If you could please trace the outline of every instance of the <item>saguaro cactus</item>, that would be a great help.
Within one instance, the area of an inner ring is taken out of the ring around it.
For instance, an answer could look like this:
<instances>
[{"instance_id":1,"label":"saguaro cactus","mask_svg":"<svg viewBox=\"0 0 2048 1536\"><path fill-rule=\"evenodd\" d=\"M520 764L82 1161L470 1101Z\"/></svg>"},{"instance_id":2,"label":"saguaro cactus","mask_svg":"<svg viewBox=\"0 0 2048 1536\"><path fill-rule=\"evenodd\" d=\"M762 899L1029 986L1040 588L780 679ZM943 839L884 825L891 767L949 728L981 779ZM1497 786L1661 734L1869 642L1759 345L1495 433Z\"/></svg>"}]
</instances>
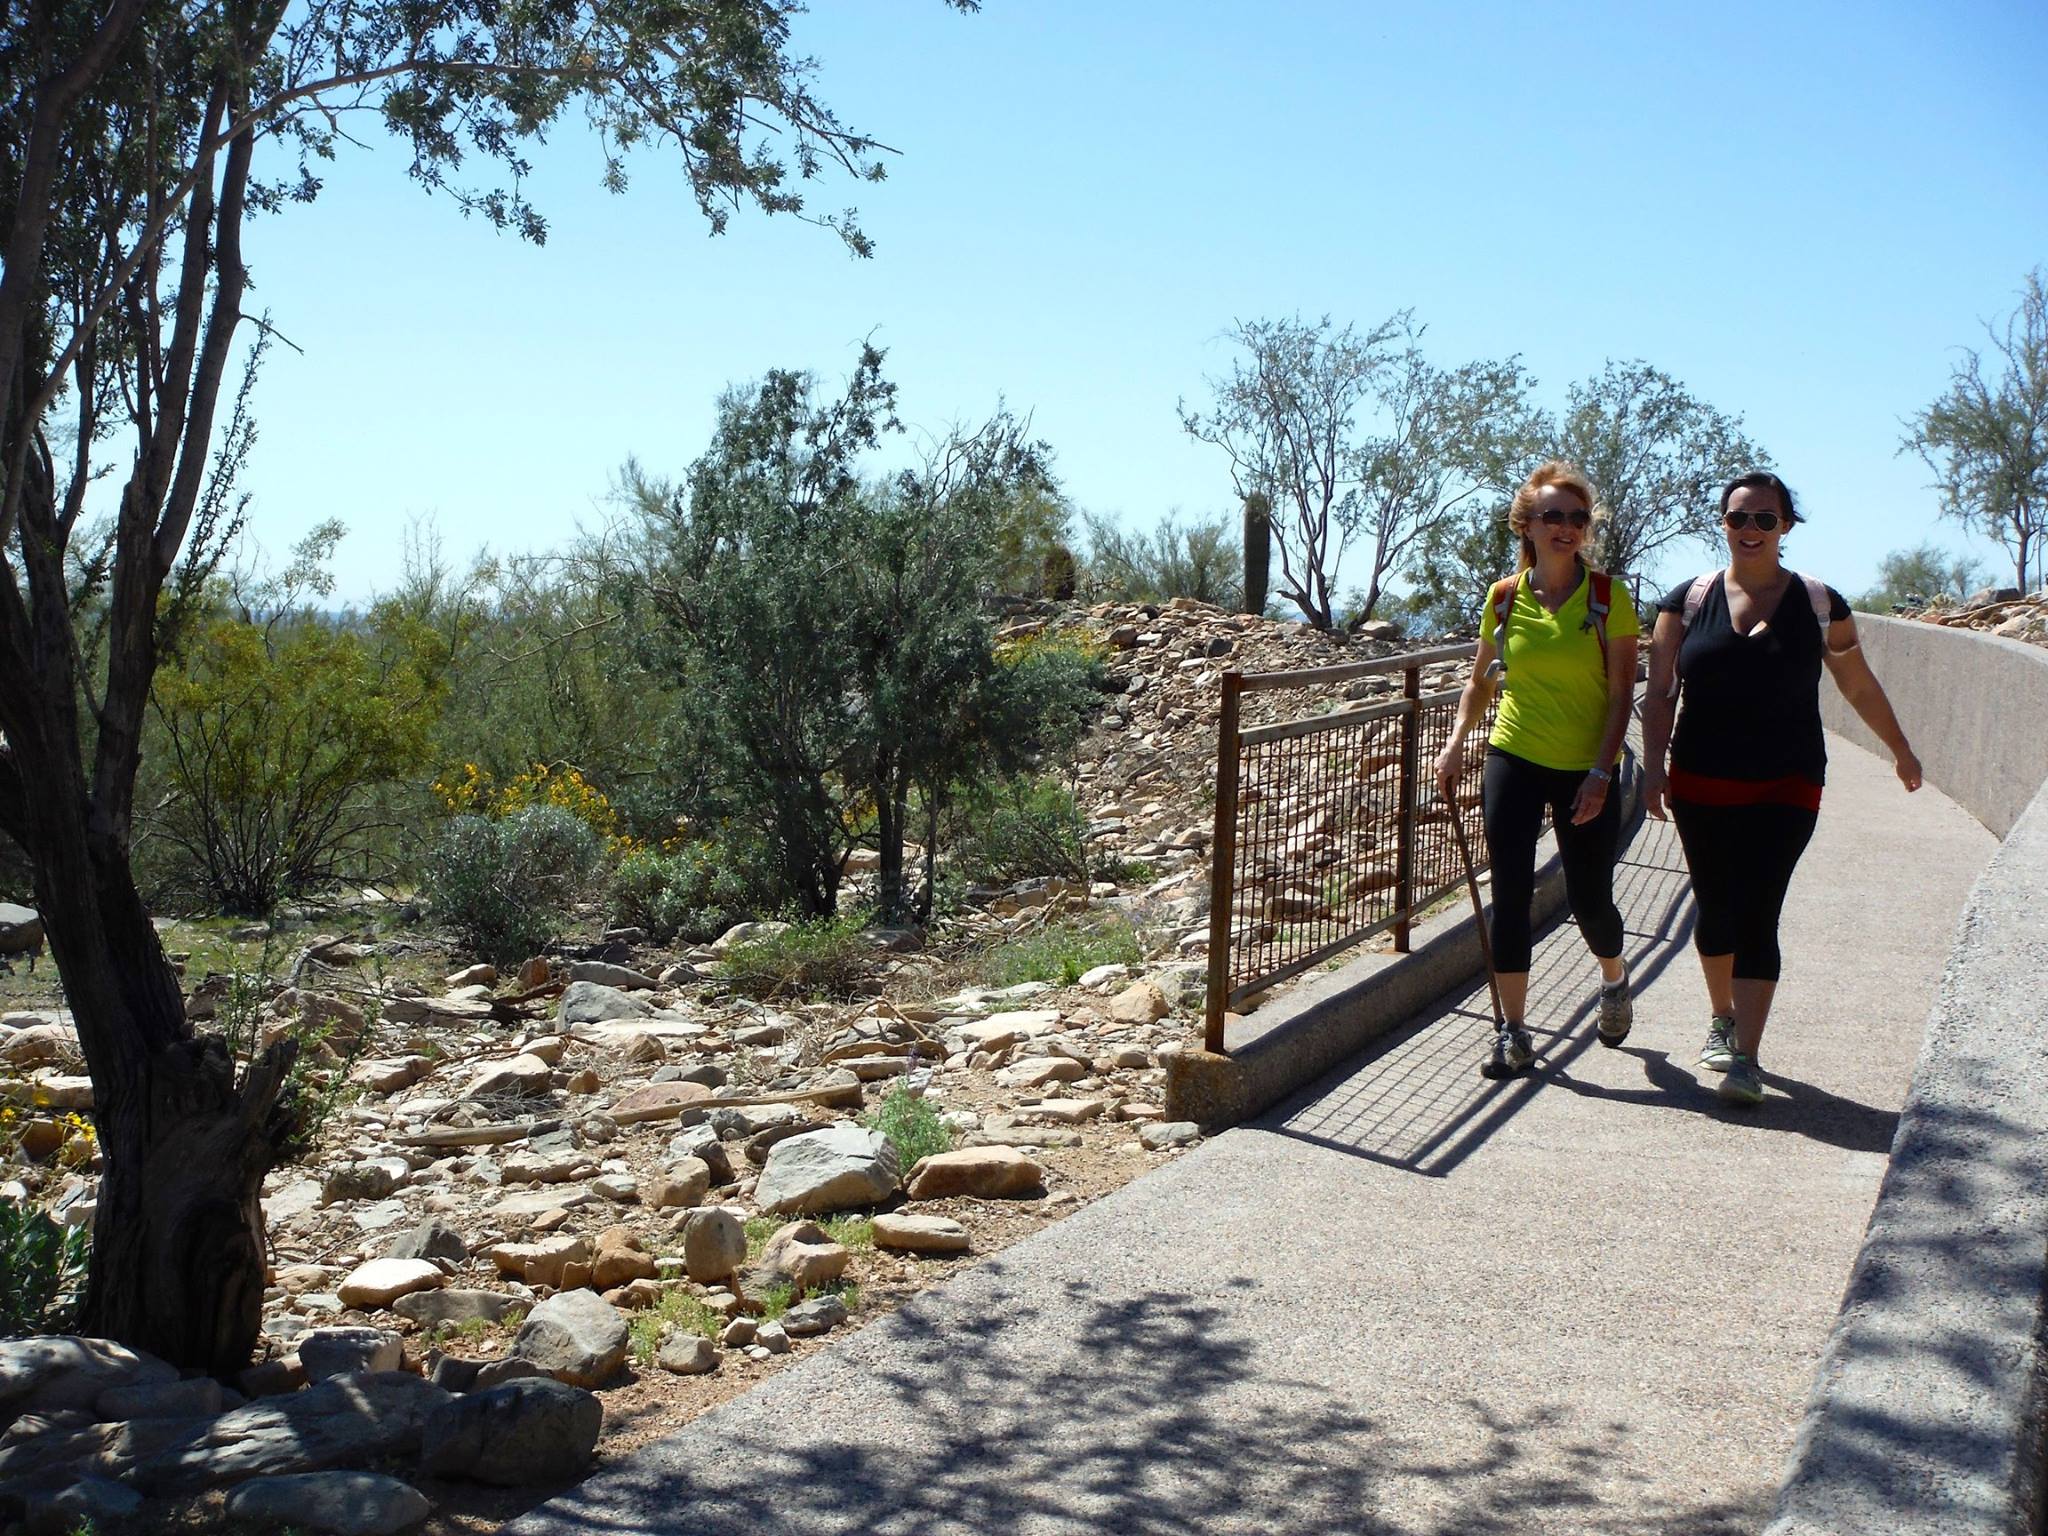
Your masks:
<instances>
[{"instance_id":1,"label":"saguaro cactus","mask_svg":"<svg viewBox=\"0 0 2048 1536\"><path fill-rule=\"evenodd\" d=\"M1245 497L1243 504L1243 530L1244 568L1242 608L1245 613L1258 614L1264 611L1268 589L1271 537L1271 500L1265 493L1255 491Z\"/></svg>"}]
</instances>

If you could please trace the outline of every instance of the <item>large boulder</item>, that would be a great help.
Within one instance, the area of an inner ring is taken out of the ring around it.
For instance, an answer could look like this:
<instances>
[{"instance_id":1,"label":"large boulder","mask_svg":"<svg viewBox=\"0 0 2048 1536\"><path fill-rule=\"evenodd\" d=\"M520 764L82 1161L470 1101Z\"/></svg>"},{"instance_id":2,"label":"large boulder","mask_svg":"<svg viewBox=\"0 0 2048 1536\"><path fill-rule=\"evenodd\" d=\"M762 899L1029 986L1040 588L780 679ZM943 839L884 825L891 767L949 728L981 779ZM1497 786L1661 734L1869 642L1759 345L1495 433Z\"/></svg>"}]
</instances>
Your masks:
<instances>
[{"instance_id":1,"label":"large boulder","mask_svg":"<svg viewBox=\"0 0 2048 1536\"><path fill-rule=\"evenodd\" d=\"M878 1248L917 1253L957 1253L969 1251L970 1235L962 1224L949 1218L904 1212L876 1215L873 1225L875 1243Z\"/></svg>"},{"instance_id":2,"label":"large boulder","mask_svg":"<svg viewBox=\"0 0 2048 1536\"><path fill-rule=\"evenodd\" d=\"M654 1011L652 1004L617 988L590 981L572 981L564 991L557 1014L559 1021L568 1025L604 1023L619 1019L649 1017Z\"/></svg>"},{"instance_id":3,"label":"large boulder","mask_svg":"<svg viewBox=\"0 0 2048 1536\"><path fill-rule=\"evenodd\" d=\"M442 1389L406 1372L339 1376L301 1391L263 1399L202 1424L178 1441L144 1457L124 1473L143 1491L156 1494L186 1493L258 1477L350 1466L417 1453L424 1418L450 1396Z\"/></svg>"},{"instance_id":4,"label":"large boulder","mask_svg":"<svg viewBox=\"0 0 2048 1536\"><path fill-rule=\"evenodd\" d=\"M419 1523L433 1511L428 1499L408 1485L388 1476L356 1471L329 1471L252 1479L229 1494L224 1510L230 1519L257 1524L273 1524L339 1536L392 1536Z\"/></svg>"},{"instance_id":5,"label":"large boulder","mask_svg":"<svg viewBox=\"0 0 2048 1536\"><path fill-rule=\"evenodd\" d=\"M0 1342L0 1409L8 1414L92 1409L101 1394L115 1388L161 1385L178 1380L178 1371L168 1363L106 1340L68 1336L48 1336Z\"/></svg>"},{"instance_id":6,"label":"large boulder","mask_svg":"<svg viewBox=\"0 0 2048 1536\"><path fill-rule=\"evenodd\" d=\"M13 903L0 902L0 955L39 954L45 945L45 932L39 915L35 910Z\"/></svg>"},{"instance_id":7,"label":"large boulder","mask_svg":"<svg viewBox=\"0 0 2048 1536\"><path fill-rule=\"evenodd\" d=\"M905 1191L912 1200L929 1200L956 1197L1011 1198L1036 1194L1043 1188L1043 1171L1037 1163L1013 1147L983 1146L930 1155L920 1160L912 1170Z\"/></svg>"},{"instance_id":8,"label":"large boulder","mask_svg":"<svg viewBox=\"0 0 2048 1536\"><path fill-rule=\"evenodd\" d=\"M816 1215L878 1204L895 1192L900 1178L900 1160L893 1145L882 1135L849 1120L780 1141L771 1149L755 1189L755 1202L765 1214Z\"/></svg>"},{"instance_id":9,"label":"large boulder","mask_svg":"<svg viewBox=\"0 0 2048 1536\"><path fill-rule=\"evenodd\" d=\"M603 1424L603 1407L592 1393L543 1377L513 1381L451 1400L429 1417L423 1433L422 1467L429 1475L462 1478L504 1486L560 1482L580 1474L587 1467Z\"/></svg>"},{"instance_id":10,"label":"large boulder","mask_svg":"<svg viewBox=\"0 0 2048 1536\"><path fill-rule=\"evenodd\" d=\"M510 1354L532 1362L558 1380L578 1387L592 1387L608 1380L624 1366L628 1348L628 1323L620 1312L590 1290L570 1290L554 1295L536 1306L518 1332Z\"/></svg>"}]
</instances>

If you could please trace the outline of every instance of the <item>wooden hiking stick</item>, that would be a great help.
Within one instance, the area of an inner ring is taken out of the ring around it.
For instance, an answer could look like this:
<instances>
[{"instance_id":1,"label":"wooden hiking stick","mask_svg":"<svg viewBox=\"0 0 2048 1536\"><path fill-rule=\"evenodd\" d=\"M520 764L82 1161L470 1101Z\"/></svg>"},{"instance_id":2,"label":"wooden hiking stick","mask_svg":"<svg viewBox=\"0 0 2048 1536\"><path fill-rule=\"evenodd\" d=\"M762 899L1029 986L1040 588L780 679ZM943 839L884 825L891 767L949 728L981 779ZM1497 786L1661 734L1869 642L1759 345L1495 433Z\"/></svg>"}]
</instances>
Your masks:
<instances>
[{"instance_id":1,"label":"wooden hiking stick","mask_svg":"<svg viewBox=\"0 0 2048 1536\"><path fill-rule=\"evenodd\" d=\"M1489 931L1477 884L1475 867L1459 809L1454 799L1439 791L1439 796L1444 802L1462 862L1468 889L1473 904L1479 941L1486 969L1496 1029L1506 1029L1506 1020L1495 971Z\"/></svg>"}]
</instances>

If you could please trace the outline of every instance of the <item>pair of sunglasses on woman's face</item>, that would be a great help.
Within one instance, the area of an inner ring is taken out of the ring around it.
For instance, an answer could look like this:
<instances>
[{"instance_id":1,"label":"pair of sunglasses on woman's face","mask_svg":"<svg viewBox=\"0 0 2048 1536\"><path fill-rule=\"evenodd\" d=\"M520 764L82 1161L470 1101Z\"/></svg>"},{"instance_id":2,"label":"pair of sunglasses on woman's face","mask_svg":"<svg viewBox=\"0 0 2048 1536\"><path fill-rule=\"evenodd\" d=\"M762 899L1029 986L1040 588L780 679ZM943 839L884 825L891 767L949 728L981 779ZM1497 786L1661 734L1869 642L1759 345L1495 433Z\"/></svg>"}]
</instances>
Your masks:
<instances>
[{"instance_id":1,"label":"pair of sunglasses on woman's face","mask_svg":"<svg viewBox=\"0 0 2048 1536\"><path fill-rule=\"evenodd\" d=\"M1754 526L1757 531L1767 533L1776 530L1782 521L1780 514L1767 511L1756 512L1732 511L1724 515L1725 524L1730 530L1741 531Z\"/></svg>"},{"instance_id":2,"label":"pair of sunglasses on woman's face","mask_svg":"<svg viewBox=\"0 0 2048 1536\"><path fill-rule=\"evenodd\" d=\"M1556 528L1568 524L1575 529L1584 529L1590 525L1591 513L1585 508L1563 509L1550 506L1536 515L1537 520L1548 527Z\"/></svg>"}]
</instances>

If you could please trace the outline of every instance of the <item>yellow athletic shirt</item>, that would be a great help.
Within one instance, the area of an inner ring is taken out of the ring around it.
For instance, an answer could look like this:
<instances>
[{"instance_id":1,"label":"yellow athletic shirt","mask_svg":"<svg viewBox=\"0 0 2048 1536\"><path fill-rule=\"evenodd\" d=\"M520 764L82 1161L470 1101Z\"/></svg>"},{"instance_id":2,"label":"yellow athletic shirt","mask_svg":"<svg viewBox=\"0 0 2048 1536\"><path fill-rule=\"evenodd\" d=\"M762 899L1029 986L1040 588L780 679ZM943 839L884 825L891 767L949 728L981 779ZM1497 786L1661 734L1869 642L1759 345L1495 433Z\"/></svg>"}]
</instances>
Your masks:
<instances>
[{"instance_id":1,"label":"yellow athletic shirt","mask_svg":"<svg viewBox=\"0 0 2048 1536\"><path fill-rule=\"evenodd\" d=\"M1525 573L1516 586L1504 653L1506 677L1490 739L1492 745L1543 767L1581 772L1594 767L1606 721L1608 691L1598 638L1588 621L1589 582L1583 575L1577 588L1554 616L1536 598ZM1627 585L1618 579L1611 583L1607 633L1610 643L1640 635L1639 621ZM1488 593L1481 624L1482 637L1492 639L1497 619Z\"/></svg>"}]
</instances>

